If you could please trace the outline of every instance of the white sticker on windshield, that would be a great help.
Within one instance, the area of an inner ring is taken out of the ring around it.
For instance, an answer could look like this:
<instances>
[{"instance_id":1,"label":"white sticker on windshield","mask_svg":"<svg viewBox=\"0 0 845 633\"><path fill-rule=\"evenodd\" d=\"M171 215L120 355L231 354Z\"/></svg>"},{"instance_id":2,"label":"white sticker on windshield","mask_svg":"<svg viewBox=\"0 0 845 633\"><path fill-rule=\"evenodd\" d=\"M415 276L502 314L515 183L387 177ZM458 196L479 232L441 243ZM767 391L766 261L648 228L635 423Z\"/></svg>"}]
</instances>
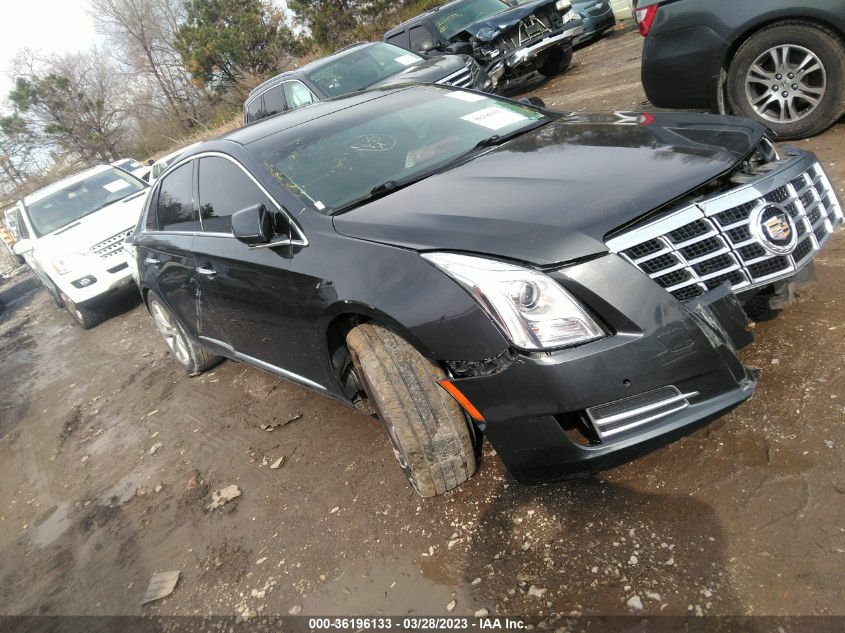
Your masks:
<instances>
[{"instance_id":1,"label":"white sticker on windshield","mask_svg":"<svg viewBox=\"0 0 845 633\"><path fill-rule=\"evenodd\" d=\"M460 118L471 123L488 128L492 130L498 130L512 124L527 120L527 117L512 111L498 107L492 106L466 115Z\"/></svg>"},{"instance_id":2,"label":"white sticker on windshield","mask_svg":"<svg viewBox=\"0 0 845 633\"><path fill-rule=\"evenodd\" d=\"M395 57L395 61L403 65L408 66L413 64L417 62L418 58L412 55L403 55L396 58Z\"/></svg>"},{"instance_id":3,"label":"white sticker on windshield","mask_svg":"<svg viewBox=\"0 0 845 633\"><path fill-rule=\"evenodd\" d=\"M476 102L487 98L483 95L477 94L461 91L449 91L445 96L455 99L471 103Z\"/></svg>"},{"instance_id":4,"label":"white sticker on windshield","mask_svg":"<svg viewBox=\"0 0 845 633\"><path fill-rule=\"evenodd\" d=\"M314 206L319 210L323 210L325 209L325 205L320 201L316 201L315 203L314 201Z\"/></svg>"},{"instance_id":5,"label":"white sticker on windshield","mask_svg":"<svg viewBox=\"0 0 845 633\"><path fill-rule=\"evenodd\" d=\"M103 188L112 193L116 192L129 186L129 182L119 179L103 185Z\"/></svg>"}]
</instances>

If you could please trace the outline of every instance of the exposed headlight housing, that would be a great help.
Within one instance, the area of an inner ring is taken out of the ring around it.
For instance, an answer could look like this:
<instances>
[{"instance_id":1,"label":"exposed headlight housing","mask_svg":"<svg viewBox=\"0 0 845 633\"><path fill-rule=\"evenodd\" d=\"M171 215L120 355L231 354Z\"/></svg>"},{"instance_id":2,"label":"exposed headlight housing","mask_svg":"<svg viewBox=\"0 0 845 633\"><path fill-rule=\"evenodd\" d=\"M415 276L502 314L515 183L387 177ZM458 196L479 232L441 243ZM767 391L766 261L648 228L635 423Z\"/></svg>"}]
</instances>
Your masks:
<instances>
[{"instance_id":1,"label":"exposed headlight housing","mask_svg":"<svg viewBox=\"0 0 845 633\"><path fill-rule=\"evenodd\" d=\"M493 40L499 35L500 31L498 28L492 27L484 27L478 31L476 35L477 39L483 42L488 42Z\"/></svg>"},{"instance_id":2,"label":"exposed headlight housing","mask_svg":"<svg viewBox=\"0 0 845 633\"><path fill-rule=\"evenodd\" d=\"M580 15L574 10L570 9L562 17L562 22L565 23L575 20L581 19Z\"/></svg>"},{"instance_id":3,"label":"exposed headlight housing","mask_svg":"<svg viewBox=\"0 0 845 633\"><path fill-rule=\"evenodd\" d=\"M570 0L558 0L555 4L555 8L559 11L565 11L570 9L571 5Z\"/></svg>"},{"instance_id":4,"label":"exposed headlight housing","mask_svg":"<svg viewBox=\"0 0 845 633\"><path fill-rule=\"evenodd\" d=\"M516 347L527 350L548 350L581 344L604 337L605 332L576 300L556 282L545 274L515 265L483 258L452 253L428 253L421 255L464 287L493 321Z\"/></svg>"}]
</instances>

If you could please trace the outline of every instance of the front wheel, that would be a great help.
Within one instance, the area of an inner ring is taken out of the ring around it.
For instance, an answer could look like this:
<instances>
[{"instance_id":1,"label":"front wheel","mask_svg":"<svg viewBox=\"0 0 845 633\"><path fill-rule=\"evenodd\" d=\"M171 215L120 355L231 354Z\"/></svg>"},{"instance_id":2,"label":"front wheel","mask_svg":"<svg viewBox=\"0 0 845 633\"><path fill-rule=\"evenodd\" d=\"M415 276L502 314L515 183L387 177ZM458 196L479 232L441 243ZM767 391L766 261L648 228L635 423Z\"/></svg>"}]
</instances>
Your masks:
<instances>
[{"instance_id":1,"label":"front wheel","mask_svg":"<svg viewBox=\"0 0 845 633\"><path fill-rule=\"evenodd\" d=\"M155 293L150 292L147 298L147 304L154 322L173 357L191 375L199 373L208 369L220 362L221 357L212 354L207 350L194 342L187 334L184 329L161 299Z\"/></svg>"},{"instance_id":2,"label":"front wheel","mask_svg":"<svg viewBox=\"0 0 845 633\"><path fill-rule=\"evenodd\" d=\"M738 51L728 68L727 97L734 114L756 119L768 127L780 139L786 140L804 138L819 134L839 119L845 109L845 51L839 38L825 28L800 22L784 23L763 29L747 40Z\"/></svg>"},{"instance_id":3,"label":"front wheel","mask_svg":"<svg viewBox=\"0 0 845 633\"><path fill-rule=\"evenodd\" d=\"M567 70L571 64L573 56L573 50L571 46L568 46L552 51L548 58L537 71L546 78L550 78Z\"/></svg>"},{"instance_id":4,"label":"front wheel","mask_svg":"<svg viewBox=\"0 0 845 633\"><path fill-rule=\"evenodd\" d=\"M102 310L99 306L92 304L85 306L76 304L66 295L60 292L61 304L56 300L57 305L63 305L75 321L84 329L90 329L102 322L104 318Z\"/></svg>"},{"instance_id":5,"label":"front wheel","mask_svg":"<svg viewBox=\"0 0 845 633\"><path fill-rule=\"evenodd\" d=\"M456 401L437 382L447 377L442 368L422 355L406 341L385 327L371 323L357 326L348 333L346 341L358 377L367 395L387 430L393 445L395 457L415 490L422 498L444 493L456 487L471 477L477 469L476 457L466 417Z\"/></svg>"}]
</instances>

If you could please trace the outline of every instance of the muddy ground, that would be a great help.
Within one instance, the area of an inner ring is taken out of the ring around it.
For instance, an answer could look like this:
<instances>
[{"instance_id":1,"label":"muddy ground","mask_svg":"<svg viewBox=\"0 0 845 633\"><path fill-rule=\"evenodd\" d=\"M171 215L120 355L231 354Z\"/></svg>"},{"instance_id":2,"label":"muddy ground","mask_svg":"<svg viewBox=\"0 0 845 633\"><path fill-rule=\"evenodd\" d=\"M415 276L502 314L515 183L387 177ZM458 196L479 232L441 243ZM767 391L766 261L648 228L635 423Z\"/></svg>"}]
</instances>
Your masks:
<instances>
[{"instance_id":1,"label":"muddy ground","mask_svg":"<svg viewBox=\"0 0 845 633\"><path fill-rule=\"evenodd\" d=\"M763 370L756 396L732 414L664 450L590 480L533 489L515 484L488 446L479 473L459 490L433 500L418 499L402 476L379 423L307 390L230 361L204 375L189 379L170 359L146 311L131 293L115 306L115 316L91 331L83 331L23 274L0 287L6 306L0 327L0 614L284 614L300 608L303 614L436 614L454 599L456 615L483 609L502 614L628 614L628 601L637 596L648 614L845 614L845 254L845 236L840 232L817 260L818 281L802 291L797 305L753 326L758 341L741 355L745 363ZM646 102L638 79L640 38L628 29L577 52L572 71L530 91L560 109L639 109ZM845 183L845 127L841 124L819 138L801 143L824 159L834 182ZM139 602L152 573L180 569L182 577L171 597L141 608ZM207 511L211 491L236 483L243 495L219 509Z\"/></svg>"}]
</instances>

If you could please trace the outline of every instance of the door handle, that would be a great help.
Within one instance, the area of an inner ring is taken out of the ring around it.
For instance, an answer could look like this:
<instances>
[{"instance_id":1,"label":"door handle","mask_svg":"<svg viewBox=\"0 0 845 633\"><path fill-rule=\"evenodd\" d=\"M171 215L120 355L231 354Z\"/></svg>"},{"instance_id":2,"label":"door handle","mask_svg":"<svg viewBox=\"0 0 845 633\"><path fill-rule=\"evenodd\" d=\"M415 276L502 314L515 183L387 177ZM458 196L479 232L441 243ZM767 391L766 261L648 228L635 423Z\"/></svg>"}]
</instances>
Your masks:
<instances>
[{"instance_id":1,"label":"door handle","mask_svg":"<svg viewBox=\"0 0 845 633\"><path fill-rule=\"evenodd\" d=\"M210 276L216 275L217 271L213 269L209 268L201 267L196 267L196 271L200 274Z\"/></svg>"},{"instance_id":2,"label":"door handle","mask_svg":"<svg viewBox=\"0 0 845 633\"><path fill-rule=\"evenodd\" d=\"M145 263L153 265L156 265L161 264L161 260L157 259L158 258L150 257L149 256L145 258Z\"/></svg>"}]
</instances>

